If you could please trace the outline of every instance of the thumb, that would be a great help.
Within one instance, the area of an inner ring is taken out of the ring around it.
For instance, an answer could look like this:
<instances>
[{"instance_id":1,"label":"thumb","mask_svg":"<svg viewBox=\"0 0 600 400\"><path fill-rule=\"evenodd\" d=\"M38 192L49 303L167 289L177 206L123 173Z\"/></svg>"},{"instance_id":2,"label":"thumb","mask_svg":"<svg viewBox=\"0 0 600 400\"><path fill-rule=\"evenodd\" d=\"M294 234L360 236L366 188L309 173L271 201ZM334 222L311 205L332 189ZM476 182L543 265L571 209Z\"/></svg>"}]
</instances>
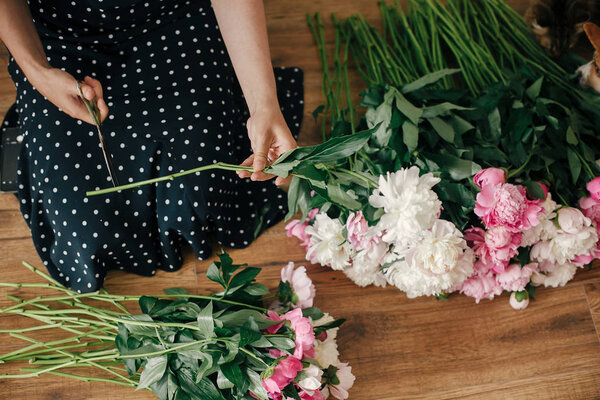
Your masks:
<instances>
[{"instance_id":1,"label":"thumb","mask_svg":"<svg viewBox=\"0 0 600 400\"><path fill-rule=\"evenodd\" d=\"M267 161L269 146L266 142L261 142L254 151L254 155L253 168L255 172L261 171L266 167Z\"/></svg>"}]
</instances>

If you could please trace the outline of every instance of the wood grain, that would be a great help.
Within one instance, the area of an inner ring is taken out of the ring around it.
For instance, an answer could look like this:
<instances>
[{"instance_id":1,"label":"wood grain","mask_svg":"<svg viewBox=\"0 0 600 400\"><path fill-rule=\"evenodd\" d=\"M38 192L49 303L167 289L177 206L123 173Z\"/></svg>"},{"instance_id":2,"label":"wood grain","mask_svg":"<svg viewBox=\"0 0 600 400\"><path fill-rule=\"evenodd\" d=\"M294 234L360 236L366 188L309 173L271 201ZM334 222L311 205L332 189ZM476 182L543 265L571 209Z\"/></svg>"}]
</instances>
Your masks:
<instances>
[{"instance_id":1,"label":"wood grain","mask_svg":"<svg viewBox=\"0 0 600 400\"><path fill-rule=\"evenodd\" d=\"M290 261L305 265L317 288L316 305L335 316L348 319L339 334L341 358L350 362L357 379L350 396L352 400L437 399L600 399L600 343L597 332L600 321L600 268L585 268L578 271L575 279L564 288L538 290L537 298L527 310L516 312L509 307L506 296L477 304L464 296L452 296L446 303L430 298L409 299L395 288L356 287L341 272L306 263L303 250L295 239L286 237L283 222L267 231L247 249L229 250L233 260L264 268L259 280L273 290L278 285L280 268ZM318 142L320 132L310 114L322 101L320 90L320 64L312 37L306 26L306 13L320 11L325 21L326 32L330 34L329 14L334 13L341 17L357 12L376 25L380 23L376 0L348 0L343 2L326 0L265 0L272 57L275 65L300 66L305 74L305 114L300 140L304 144ZM52 376L46 376L33 380L0 381L0 399L153 399L152 393L108 384L93 384ZM41 262L32 244L28 229L18 210L18 202L13 195L0 195L0 281L42 282L41 278L24 269L20 264L23 259L41 267ZM188 248L183 268L175 272L158 271L155 277L147 278L112 270L105 280L106 289L115 294L157 294L167 287L182 287L193 293L207 293L218 288L204 276L211 260L198 261ZM7 54L0 44L0 118L15 98L14 87L6 71ZM42 293L37 290L1 288L0 308L11 304L3 295L35 296ZM14 316L0 316L0 328L30 326L31 322ZM0 352L7 352L22 343L2 335L0 339ZM523 13L529 1L508 1ZM352 71L355 99L362 87ZM15 371L14 366L0 365L0 374Z\"/></svg>"}]
</instances>

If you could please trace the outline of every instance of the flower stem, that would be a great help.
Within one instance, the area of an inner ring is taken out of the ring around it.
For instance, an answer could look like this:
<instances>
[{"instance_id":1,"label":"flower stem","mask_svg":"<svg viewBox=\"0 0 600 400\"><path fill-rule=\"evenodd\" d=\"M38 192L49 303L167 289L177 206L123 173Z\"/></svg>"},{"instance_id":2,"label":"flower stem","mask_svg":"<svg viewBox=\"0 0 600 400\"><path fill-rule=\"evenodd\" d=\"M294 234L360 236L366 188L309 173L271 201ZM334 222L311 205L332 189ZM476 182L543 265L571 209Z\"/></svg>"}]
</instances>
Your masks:
<instances>
[{"instance_id":1,"label":"flower stem","mask_svg":"<svg viewBox=\"0 0 600 400\"><path fill-rule=\"evenodd\" d=\"M145 185L156 183L168 180L172 180L179 177L208 170L216 169L232 171L245 171L252 172L254 171L252 167L248 167L220 162L217 163L203 166L169 175L133 183L110 188L86 192L86 196L91 196L100 195L123 190L135 188Z\"/></svg>"}]
</instances>

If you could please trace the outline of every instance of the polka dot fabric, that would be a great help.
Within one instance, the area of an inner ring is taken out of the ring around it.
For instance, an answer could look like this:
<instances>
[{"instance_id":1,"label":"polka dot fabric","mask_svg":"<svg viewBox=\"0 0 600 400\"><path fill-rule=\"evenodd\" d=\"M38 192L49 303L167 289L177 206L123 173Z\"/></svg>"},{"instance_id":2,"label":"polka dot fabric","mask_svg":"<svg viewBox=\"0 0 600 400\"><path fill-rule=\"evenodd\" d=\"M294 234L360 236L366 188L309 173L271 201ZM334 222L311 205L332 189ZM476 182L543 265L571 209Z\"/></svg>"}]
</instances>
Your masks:
<instances>
[{"instance_id":1,"label":"polka dot fabric","mask_svg":"<svg viewBox=\"0 0 600 400\"><path fill-rule=\"evenodd\" d=\"M80 292L99 290L108 270L115 268L150 276L158 269L175 270L182 265L181 246L187 241L201 260L210 256L209 236L213 236L220 245L236 248L248 246L263 230L281 220L286 211L286 195L270 182L241 181L233 172L208 171L151 186L103 196L85 197L85 191L111 186L94 127L68 117L37 93L11 58L8 69L16 84L18 121L25 138L19 161L19 196L22 214L30 227L36 248L51 275L62 283ZM121 183L134 182L217 162L240 163L251 153L245 122L249 115L209 1L68 1L30 0L30 8L51 64L72 74L79 80L87 74L101 81L110 114L102 126ZM303 108L302 73L298 68L275 69L278 87L278 95L286 121L296 136L299 131Z\"/></svg>"}]
</instances>

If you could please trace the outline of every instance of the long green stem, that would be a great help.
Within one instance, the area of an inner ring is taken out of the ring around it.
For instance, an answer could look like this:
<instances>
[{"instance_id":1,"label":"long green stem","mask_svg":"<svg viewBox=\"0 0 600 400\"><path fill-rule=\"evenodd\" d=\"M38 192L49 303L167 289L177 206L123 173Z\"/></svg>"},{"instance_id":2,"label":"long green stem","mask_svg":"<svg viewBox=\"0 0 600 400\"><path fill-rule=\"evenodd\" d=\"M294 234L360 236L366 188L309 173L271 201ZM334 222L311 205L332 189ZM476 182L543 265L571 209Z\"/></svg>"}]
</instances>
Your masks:
<instances>
[{"instance_id":1,"label":"long green stem","mask_svg":"<svg viewBox=\"0 0 600 400\"><path fill-rule=\"evenodd\" d=\"M253 168L239 165L229 164L221 162L204 166L156 178L110 188L86 192L86 196L95 196L115 192L123 190L136 188L141 186L174 179L183 176L209 170L216 169L231 171L243 171L254 172Z\"/></svg>"}]
</instances>

